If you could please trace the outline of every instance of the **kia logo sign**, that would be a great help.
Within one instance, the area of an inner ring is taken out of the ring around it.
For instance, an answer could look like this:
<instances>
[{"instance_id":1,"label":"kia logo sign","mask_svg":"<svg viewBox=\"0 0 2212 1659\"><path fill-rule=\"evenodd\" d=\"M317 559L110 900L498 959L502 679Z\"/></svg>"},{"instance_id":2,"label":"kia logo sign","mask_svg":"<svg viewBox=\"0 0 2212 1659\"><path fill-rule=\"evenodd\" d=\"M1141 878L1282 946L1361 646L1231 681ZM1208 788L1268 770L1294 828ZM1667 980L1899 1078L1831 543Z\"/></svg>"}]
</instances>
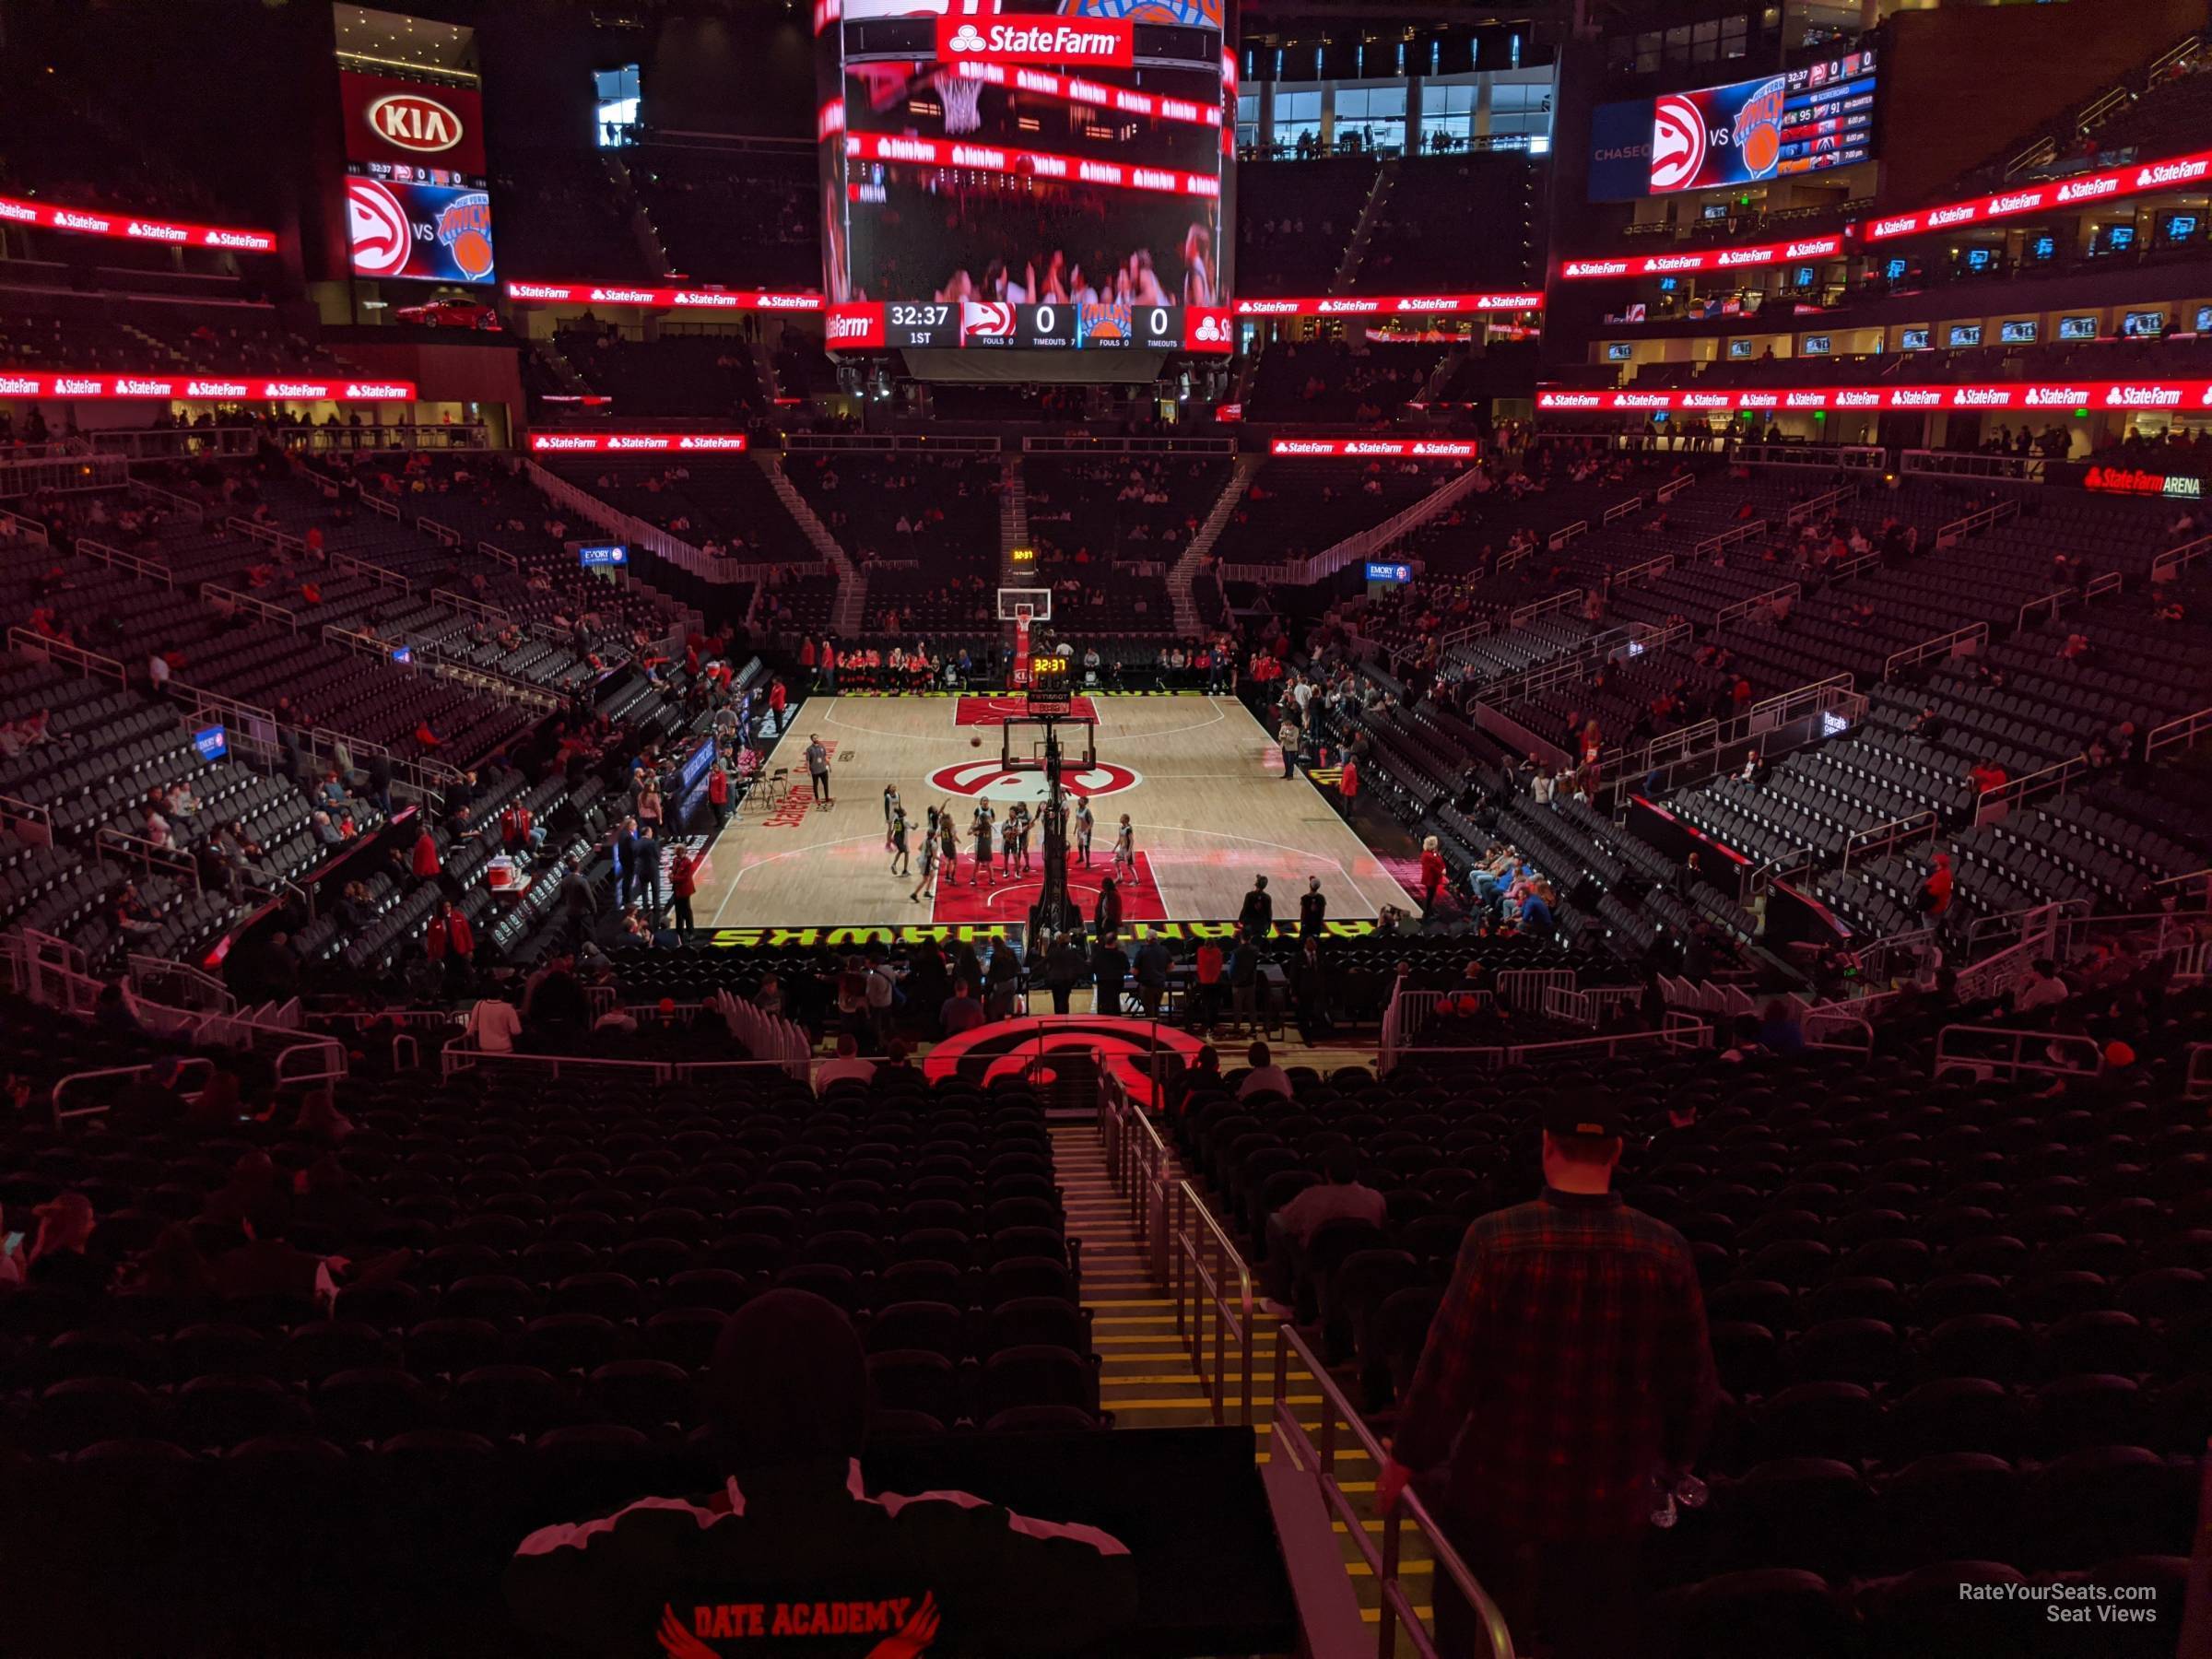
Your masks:
<instances>
[{"instance_id":1,"label":"kia logo sign","mask_svg":"<svg viewBox=\"0 0 2212 1659\"><path fill-rule=\"evenodd\" d=\"M432 99L415 93L386 94L369 104L364 115L378 138L404 149L430 155L451 149L460 143L464 134L462 121L453 110Z\"/></svg>"},{"instance_id":2,"label":"kia logo sign","mask_svg":"<svg viewBox=\"0 0 2212 1659\"><path fill-rule=\"evenodd\" d=\"M347 181L348 230L353 267L366 276L395 276L406 266L411 248L411 219L396 197L381 182L353 176Z\"/></svg>"},{"instance_id":3,"label":"kia logo sign","mask_svg":"<svg viewBox=\"0 0 2212 1659\"><path fill-rule=\"evenodd\" d=\"M1700 175L1706 158L1707 136L1703 112L1692 99L1674 94L1655 100L1650 184L1654 193L1679 189Z\"/></svg>"},{"instance_id":4,"label":"kia logo sign","mask_svg":"<svg viewBox=\"0 0 2212 1659\"><path fill-rule=\"evenodd\" d=\"M1130 66L1134 63L1133 26L1129 19L1066 17L1030 19L939 16L935 30L936 58L940 63L964 60L1053 65Z\"/></svg>"}]
</instances>

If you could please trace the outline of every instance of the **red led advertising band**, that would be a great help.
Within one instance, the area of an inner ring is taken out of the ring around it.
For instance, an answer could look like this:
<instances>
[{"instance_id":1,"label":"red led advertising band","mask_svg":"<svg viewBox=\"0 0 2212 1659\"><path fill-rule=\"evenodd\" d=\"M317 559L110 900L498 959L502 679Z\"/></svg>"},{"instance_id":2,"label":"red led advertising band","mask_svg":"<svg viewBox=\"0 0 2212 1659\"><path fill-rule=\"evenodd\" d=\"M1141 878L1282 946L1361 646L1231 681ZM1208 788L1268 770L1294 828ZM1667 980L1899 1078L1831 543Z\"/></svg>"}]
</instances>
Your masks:
<instances>
[{"instance_id":1,"label":"red led advertising band","mask_svg":"<svg viewBox=\"0 0 2212 1659\"><path fill-rule=\"evenodd\" d=\"M76 233L171 245L202 247L256 253L274 253L277 244L275 233L265 229L167 221L142 216L41 203L0 196L0 220Z\"/></svg>"},{"instance_id":2,"label":"red led advertising band","mask_svg":"<svg viewBox=\"0 0 2212 1659\"><path fill-rule=\"evenodd\" d=\"M2212 380L2049 382L1865 387L1639 390L1539 390L1538 410L1552 412L1703 412L1824 410L1910 411L1977 410L2050 411L2212 408Z\"/></svg>"},{"instance_id":3,"label":"red led advertising band","mask_svg":"<svg viewBox=\"0 0 2212 1659\"><path fill-rule=\"evenodd\" d=\"M1563 261L1557 271L1563 280L1682 274L1757 267L1805 259L1838 257L1845 253L1845 238L1839 234L1733 248L1718 248L1644 255L1598 257Z\"/></svg>"},{"instance_id":4,"label":"red led advertising band","mask_svg":"<svg viewBox=\"0 0 2212 1659\"><path fill-rule=\"evenodd\" d=\"M663 310L817 312L825 306L820 294L753 290L695 289L602 284L509 281L504 286L509 300L524 303L575 303L629 306Z\"/></svg>"},{"instance_id":5,"label":"red led advertising band","mask_svg":"<svg viewBox=\"0 0 2212 1659\"><path fill-rule=\"evenodd\" d=\"M0 370L0 399L26 398L123 399L126 398L312 401L413 402L418 398L416 383L403 381L330 380L159 373L88 373Z\"/></svg>"},{"instance_id":6,"label":"red led advertising band","mask_svg":"<svg viewBox=\"0 0 2212 1659\"><path fill-rule=\"evenodd\" d=\"M845 138L847 155L860 159L943 167L1001 174L1020 175L1184 196L1218 197L1220 186L1218 176L1090 159L993 145L902 135L849 133Z\"/></svg>"},{"instance_id":7,"label":"red led advertising band","mask_svg":"<svg viewBox=\"0 0 2212 1659\"><path fill-rule=\"evenodd\" d=\"M2063 208L2205 182L2212 174L2212 149L2027 186L1992 195L1865 221L1855 229L1869 242L1929 231L1947 229L2050 208Z\"/></svg>"},{"instance_id":8,"label":"red led advertising band","mask_svg":"<svg viewBox=\"0 0 2212 1659\"><path fill-rule=\"evenodd\" d=\"M1380 458L1396 457L1441 460L1471 460L1477 456L1477 444L1472 441L1276 438L1270 442L1270 455L1288 457Z\"/></svg>"},{"instance_id":9,"label":"red led advertising band","mask_svg":"<svg viewBox=\"0 0 2212 1659\"><path fill-rule=\"evenodd\" d=\"M1081 78L1017 65L963 60L947 65L955 76L1065 101L1098 105L1124 112L1189 124L1219 127L1223 119L1220 106L1100 85Z\"/></svg>"},{"instance_id":10,"label":"red led advertising band","mask_svg":"<svg viewBox=\"0 0 2212 1659\"><path fill-rule=\"evenodd\" d=\"M1544 298L1540 292L1504 292L1396 296L1275 298L1237 299L1231 301L1230 309L1236 316L1347 316L1411 315L1537 311L1543 309Z\"/></svg>"},{"instance_id":11,"label":"red led advertising band","mask_svg":"<svg viewBox=\"0 0 2212 1659\"><path fill-rule=\"evenodd\" d=\"M724 453L744 452L747 447L747 437L741 433L674 433L539 432L531 434L530 448L535 453Z\"/></svg>"}]
</instances>

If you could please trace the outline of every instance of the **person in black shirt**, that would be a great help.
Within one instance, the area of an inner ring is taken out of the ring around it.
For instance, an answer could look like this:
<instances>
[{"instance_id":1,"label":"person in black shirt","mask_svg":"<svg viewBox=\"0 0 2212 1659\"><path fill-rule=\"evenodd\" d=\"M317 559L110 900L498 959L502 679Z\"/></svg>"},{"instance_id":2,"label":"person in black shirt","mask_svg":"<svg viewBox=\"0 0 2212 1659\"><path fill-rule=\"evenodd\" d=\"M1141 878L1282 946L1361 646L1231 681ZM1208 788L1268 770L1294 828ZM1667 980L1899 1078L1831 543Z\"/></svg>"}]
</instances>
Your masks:
<instances>
[{"instance_id":1,"label":"person in black shirt","mask_svg":"<svg viewBox=\"0 0 2212 1659\"><path fill-rule=\"evenodd\" d=\"M1266 889L1266 877L1255 877L1253 888L1248 892L1240 913L1239 922L1240 933L1245 939L1256 942L1265 939L1273 929L1272 900Z\"/></svg>"},{"instance_id":2,"label":"person in black shirt","mask_svg":"<svg viewBox=\"0 0 2212 1659\"><path fill-rule=\"evenodd\" d=\"M599 1520L545 1527L524 1540L505 1573L506 1596L516 1619L551 1652L696 1659L740 1654L806 1654L810 1659L895 1659L1110 1653L1136 1609L1134 1562L1123 1544L1093 1527L1034 1521L966 1493L935 1492L912 1497L867 1491L862 1461L870 1392L861 1342L845 1315L821 1297L779 1288L753 1300L724 1324L705 1385L710 1436L728 1476L723 1488L700 1500L648 1498Z\"/></svg>"},{"instance_id":3,"label":"person in black shirt","mask_svg":"<svg viewBox=\"0 0 2212 1659\"><path fill-rule=\"evenodd\" d=\"M1301 940L1320 936L1325 922L1327 901L1317 876L1309 878L1309 889L1300 898L1300 935Z\"/></svg>"}]
</instances>

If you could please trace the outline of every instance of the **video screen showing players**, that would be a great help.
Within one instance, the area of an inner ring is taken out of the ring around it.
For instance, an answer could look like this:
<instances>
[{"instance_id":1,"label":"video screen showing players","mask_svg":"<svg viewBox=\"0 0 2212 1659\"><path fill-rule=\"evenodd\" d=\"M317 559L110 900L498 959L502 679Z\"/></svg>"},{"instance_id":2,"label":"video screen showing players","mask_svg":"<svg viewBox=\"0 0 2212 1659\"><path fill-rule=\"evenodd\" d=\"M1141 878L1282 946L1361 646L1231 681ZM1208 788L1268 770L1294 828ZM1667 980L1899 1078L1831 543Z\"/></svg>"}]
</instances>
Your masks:
<instances>
[{"instance_id":1,"label":"video screen showing players","mask_svg":"<svg viewBox=\"0 0 2212 1659\"><path fill-rule=\"evenodd\" d=\"M887 0L853 0L825 32L822 111L826 287L832 304L882 304L890 332L906 344L1056 346L1180 344L1186 320L1159 314L1226 303L1221 186L1225 121L1220 18L1202 5L1145 6L1133 16L1039 6L985 11L879 10Z\"/></svg>"}]
</instances>

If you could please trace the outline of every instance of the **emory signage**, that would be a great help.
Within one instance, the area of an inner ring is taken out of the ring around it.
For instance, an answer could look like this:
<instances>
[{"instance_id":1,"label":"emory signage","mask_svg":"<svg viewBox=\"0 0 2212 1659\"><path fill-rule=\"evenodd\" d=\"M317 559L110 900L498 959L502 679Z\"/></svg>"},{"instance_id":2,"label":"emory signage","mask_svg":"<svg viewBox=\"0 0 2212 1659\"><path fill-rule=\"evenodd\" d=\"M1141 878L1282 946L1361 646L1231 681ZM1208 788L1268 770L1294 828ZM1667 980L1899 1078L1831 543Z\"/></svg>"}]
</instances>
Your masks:
<instances>
[{"instance_id":1,"label":"emory signage","mask_svg":"<svg viewBox=\"0 0 2212 1659\"><path fill-rule=\"evenodd\" d=\"M2002 410L2066 414L2075 410L2212 409L2212 381L2145 381L2120 382L2020 382L1955 385L1699 390L1600 390L1541 389L1536 397L1538 410L1549 412L1787 412L1839 410L1894 411Z\"/></svg>"}]
</instances>

